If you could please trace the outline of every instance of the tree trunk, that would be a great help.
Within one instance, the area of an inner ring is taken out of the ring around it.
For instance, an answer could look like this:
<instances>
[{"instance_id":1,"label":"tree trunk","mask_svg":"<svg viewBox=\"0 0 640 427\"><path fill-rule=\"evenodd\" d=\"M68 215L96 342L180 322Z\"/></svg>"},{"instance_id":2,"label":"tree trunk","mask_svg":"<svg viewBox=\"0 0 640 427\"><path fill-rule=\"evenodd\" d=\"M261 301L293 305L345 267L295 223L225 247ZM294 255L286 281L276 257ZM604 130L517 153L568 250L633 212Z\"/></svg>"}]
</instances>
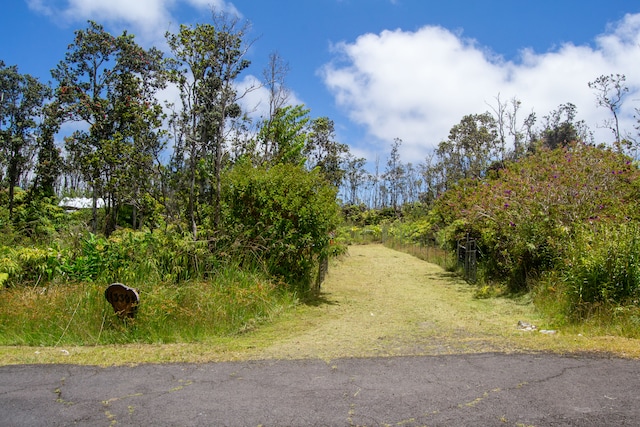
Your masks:
<instances>
[{"instance_id":1,"label":"tree trunk","mask_svg":"<svg viewBox=\"0 0 640 427\"><path fill-rule=\"evenodd\" d=\"M194 202L195 194L195 165L193 165L193 159L191 162L190 172L191 176L190 177L189 200L189 204L188 208L189 212L189 218L191 225L191 230L194 240L197 240L197 227L195 215L195 200Z\"/></svg>"},{"instance_id":2,"label":"tree trunk","mask_svg":"<svg viewBox=\"0 0 640 427\"><path fill-rule=\"evenodd\" d=\"M92 233L96 234L97 230L97 194L95 188L96 187L92 187L92 214L91 225Z\"/></svg>"}]
</instances>

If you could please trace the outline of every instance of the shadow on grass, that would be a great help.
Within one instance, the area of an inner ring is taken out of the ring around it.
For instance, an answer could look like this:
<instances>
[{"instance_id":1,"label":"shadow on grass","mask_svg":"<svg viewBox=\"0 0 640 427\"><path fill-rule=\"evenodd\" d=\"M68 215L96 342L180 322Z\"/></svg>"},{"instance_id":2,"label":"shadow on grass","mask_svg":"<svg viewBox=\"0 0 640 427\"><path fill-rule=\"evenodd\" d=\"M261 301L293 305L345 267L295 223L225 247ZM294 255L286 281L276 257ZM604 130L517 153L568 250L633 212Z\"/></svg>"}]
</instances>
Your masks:
<instances>
[{"instance_id":1,"label":"shadow on grass","mask_svg":"<svg viewBox=\"0 0 640 427\"><path fill-rule=\"evenodd\" d=\"M457 273L456 272L442 271L443 272L438 272L427 275L427 278L432 279L443 279L460 281L461 280L463 281L462 277Z\"/></svg>"},{"instance_id":2,"label":"shadow on grass","mask_svg":"<svg viewBox=\"0 0 640 427\"><path fill-rule=\"evenodd\" d=\"M311 295L305 298L301 302L304 304L309 306L316 307L324 305L336 305L340 304L336 301L329 298L331 297L327 293L320 291L320 294Z\"/></svg>"}]
</instances>

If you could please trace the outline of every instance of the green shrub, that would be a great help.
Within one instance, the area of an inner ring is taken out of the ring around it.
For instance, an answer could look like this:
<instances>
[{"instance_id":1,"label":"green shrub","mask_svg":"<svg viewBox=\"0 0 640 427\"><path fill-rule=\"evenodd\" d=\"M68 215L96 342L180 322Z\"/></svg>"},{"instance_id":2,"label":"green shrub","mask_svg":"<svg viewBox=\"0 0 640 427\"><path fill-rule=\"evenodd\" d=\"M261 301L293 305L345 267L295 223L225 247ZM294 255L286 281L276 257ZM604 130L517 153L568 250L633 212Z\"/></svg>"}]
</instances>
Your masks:
<instances>
[{"instance_id":1,"label":"green shrub","mask_svg":"<svg viewBox=\"0 0 640 427\"><path fill-rule=\"evenodd\" d=\"M16 247L0 246L0 273L8 274L5 283L16 286L38 283L43 285L54 280L71 283L86 282L122 282L134 286L139 283L158 282L180 283L191 279L208 279L223 265L232 261L227 254L212 251L207 241L194 241L190 236L172 232L119 230L107 238L89 233L72 238L76 241L66 243L66 247L62 247L56 242L48 246Z\"/></svg>"},{"instance_id":2,"label":"green shrub","mask_svg":"<svg viewBox=\"0 0 640 427\"><path fill-rule=\"evenodd\" d=\"M350 244L358 244L381 243L383 242L383 238L386 234L386 228L379 225L355 226L357 225L346 225L340 227L337 231L337 241L343 244L349 245Z\"/></svg>"},{"instance_id":3,"label":"green shrub","mask_svg":"<svg viewBox=\"0 0 640 427\"><path fill-rule=\"evenodd\" d=\"M13 285L40 284L45 283L53 279L60 270L60 266L58 256L58 252L51 248L27 247L22 247L10 248L5 246L0 248L0 273L6 274L5 285Z\"/></svg>"},{"instance_id":4,"label":"green shrub","mask_svg":"<svg viewBox=\"0 0 640 427\"><path fill-rule=\"evenodd\" d=\"M309 172L298 166L281 163L270 168L256 167L246 164L236 166L226 175L223 191L223 229L229 234L235 246L240 248L246 262L262 264L270 274L279 278L302 294L309 292L314 279L313 274L319 258L328 255L331 234L337 227L339 215L335 189L327 184L320 172L316 170Z\"/></svg>"},{"instance_id":5,"label":"green shrub","mask_svg":"<svg viewBox=\"0 0 640 427\"><path fill-rule=\"evenodd\" d=\"M108 239L90 234L81 239L82 245L72 255L66 258L64 270L69 277L75 281L91 281L100 280L108 282L124 282L132 285L148 282L165 282L178 283L195 279L206 279L212 275L228 260L224 255L211 250L208 240L194 241L190 235L169 230L165 232L156 231L135 231L128 229L122 229L113 233Z\"/></svg>"},{"instance_id":6,"label":"green shrub","mask_svg":"<svg viewBox=\"0 0 640 427\"><path fill-rule=\"evenodd\" d=\"M24 237L28 237L31 242L38 243L49 244L57 238L58 230L68 221L62 208L57 206L55 198L41 197L32 197L32 194L27 192L19 192L16 198L16 204L13 215L13 224L15 229Z\"/></svg>"}]
</instances>

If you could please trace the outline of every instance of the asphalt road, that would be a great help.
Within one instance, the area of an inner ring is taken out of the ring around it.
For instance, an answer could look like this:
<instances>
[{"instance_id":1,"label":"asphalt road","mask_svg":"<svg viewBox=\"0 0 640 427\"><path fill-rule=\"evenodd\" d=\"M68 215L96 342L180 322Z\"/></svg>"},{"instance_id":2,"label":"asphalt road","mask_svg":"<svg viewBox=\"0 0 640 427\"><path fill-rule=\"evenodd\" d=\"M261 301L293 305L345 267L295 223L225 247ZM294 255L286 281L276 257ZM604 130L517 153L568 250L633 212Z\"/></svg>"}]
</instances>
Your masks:
<instances>
[{"instance_id":1,"label":"asphalt road","mask_svg":"<svg viewBox=\"0 0 640 427\"><path fill-rule=\"evenodd\" d=\"M322 360L285 360L199 364L173 364L107 367L64 365L17 365L0 367L0 426L371 426L640 426L640 361L591 357L567 357L545 354L531 355L475 354L444 356Z\"/></svg>"}]
</instances>

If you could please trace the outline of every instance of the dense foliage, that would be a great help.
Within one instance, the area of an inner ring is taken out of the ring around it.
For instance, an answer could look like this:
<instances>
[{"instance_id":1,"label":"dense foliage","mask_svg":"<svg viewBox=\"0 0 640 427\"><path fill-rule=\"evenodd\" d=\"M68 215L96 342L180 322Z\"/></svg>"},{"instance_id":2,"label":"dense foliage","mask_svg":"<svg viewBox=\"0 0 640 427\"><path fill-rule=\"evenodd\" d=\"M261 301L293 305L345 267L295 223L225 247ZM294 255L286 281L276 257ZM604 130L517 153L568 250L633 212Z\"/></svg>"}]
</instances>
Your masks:
<instances>
[{"instance_id":1,"label":"dense foliage","mask_svg":"<svg viewBox=\"0 0 640 427\"><path fill-rule=\"evenodd\" d=\"M626 271L624 281L620 270L623 258L635 266L633 227L637 227L639 217L637 212L639 173L630 158L609 149L575 143L554 150L543 149L516 162L509 163L486 179L462 181L438 200L430 217L442 238L453 248L457 240L469 235L479 241L482 252L482 265L488 278L495 281L507 282L513 290L531 289L546 273L559 271L572 309L584 303L607 302L622 302L639 294L640 277L633 270ZM585 271L599 265L598 273ZM606 239L607 235L616 236L615 240Z\"/></svg>"},{"instance_id":2,"label":"dense foliage","mask_svg":"<svg viewBox=\"0 0 640 427\"><path fill-rule=\"evenodd\" d=\"M338 208L335 202L335 189L327 184L319 170L308 172L296 165L281 164L270 168L254 168L249 165L234 168L227 176L228 184L224 186L223 200L225 204L224 227L237 244L244 246L246 256L254 256L266 263L269 273L280 278L304 292L312 287L312 273L319 258L328 256L330 235L338 225Z\"/></svg>"},{"instance_id":3,"label":"dense foliage","mask_svg":"<svg viewBox=\"0 0 640 427\"><path fill-rule=\"evenodd\" d=\"M62 209L43 200L28 201L25 192L17 192L15 218L10 221L6 207L0 207L0 279L2 298L0 304L0 344L56 345L60 343L91 344L138 341L143 342L169 342L189 340L205 340L209 335L237 333L270 318L309 294L315 284L315 269L320 257L328 255L329 233L337 223L337 207L334 188L328 185L319 172L309 172L298 166L279 165L267 170L246 165L228 173L224 186L223 231L202 233L203 238L195 240L190 233L182 233L174 224L143 231L121 228L107 236L86 232L92 216L90 210L66 213ZM103 291L112 282L121 282L140 290L141 305L130 329L119 320L105 301Z\"/></svg>"},{"instance_id":4,"label":"dense foliage","mask_svg":"<svg viewBox=\"0 0 640 427\"><path fill-rule=\"evenodd\" d=\"M215 233L215 238L194 240L192 236L183 234L173 226L144 231L122 229L107 237L86 232L89 211L65 214L61 208L44 202L23 200L27 193L18 191L17 201L25 201L17 206L14 221L9 221L7 208L0 208L3 244L0 248L0 272L5 274L3 282L10 285L45 284L49 282L109 281L124 281L128 283L155 282L181 283L191 279L206 279L213 276L219 267L241 259L251 258L251 267L260 267L304 293L312 284L311 273L319 256L328 254L329 234L337 225L338 213L334 188L328 185L319 172L309 172L293 165L279 165L267 170L246 165L233 170L227 176L224 187L225 208L223 212L224 232Z\"/></svg>"}]
</instances>

